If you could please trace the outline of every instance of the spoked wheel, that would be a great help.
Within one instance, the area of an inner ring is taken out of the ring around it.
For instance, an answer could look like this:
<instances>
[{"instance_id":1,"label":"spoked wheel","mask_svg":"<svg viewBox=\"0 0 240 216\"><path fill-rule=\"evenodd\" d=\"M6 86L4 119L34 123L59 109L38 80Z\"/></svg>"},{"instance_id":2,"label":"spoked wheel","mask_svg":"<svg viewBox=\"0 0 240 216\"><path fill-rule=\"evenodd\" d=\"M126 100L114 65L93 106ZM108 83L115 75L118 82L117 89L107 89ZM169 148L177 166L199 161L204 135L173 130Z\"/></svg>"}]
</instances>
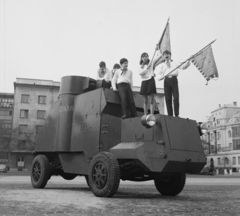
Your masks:
<instances>
[{"instance_id":1,"label":"spoked wheel","mask_svg":"<svg viewBox=\"0 0 240 216\"><path fill-rule=\"evenodd\" d=\"M108 152L102 152L98 154L92 159L89 169L88 178L90 187L95 196L100 197L111 197L115 194L118 189L120 181L120 168L117 160L115 156L112 154Z\"/></svg>"},{"instance_id":2,"label":"spoked wheel","mask_svg":"<svg viewBox=\"0 0 240 216\"><path fill-rule=\"evenodd\" d=\"M183 189L185 185L186 179L186 174L184 173L173 173L171 174L163 174L159 177L154 179L154 182L157 189L162 195L171 196L175 196L179 194Z\"/></svg>"},{"instance_id":3,"label":"spoked wheel","mask_svg":"<svg viewBox=\"0 0 240 216\"><path fill-rule=\"evenodd\" d=\"M32 163L31 172L31 182L33 187L36 188L43 188L46 186L47 182L50 178L51 172L50 174L51 169L50 168L50 164L47 157L44 155L39 155L35 157Z\"/></svg>"}]
</instances>

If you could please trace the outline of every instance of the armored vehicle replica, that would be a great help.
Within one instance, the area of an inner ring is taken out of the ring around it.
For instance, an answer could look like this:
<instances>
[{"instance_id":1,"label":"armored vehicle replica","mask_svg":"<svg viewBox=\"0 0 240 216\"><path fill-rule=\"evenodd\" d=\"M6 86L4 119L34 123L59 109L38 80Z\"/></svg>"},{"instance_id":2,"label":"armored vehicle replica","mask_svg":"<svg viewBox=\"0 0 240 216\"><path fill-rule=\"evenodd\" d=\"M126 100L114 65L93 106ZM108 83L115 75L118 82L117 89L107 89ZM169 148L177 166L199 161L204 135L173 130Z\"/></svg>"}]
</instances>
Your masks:
<instances>
[{"instance_id":1,"label":"armored vehicle replica","mask_svg":"<svg viewBox=\"0 0 240 216\"><path fill-rule=\"evenodd\" d=\"M135 118L122 119L120 99L118 93L111 90L102 88L100 82L90 78L78 76L67 76L62 78L58 100L54 104L46 120L43 128L37 139L31 171L31 180L33 188L44 188L52 175L60 175L67 180L71 180L78 176L84 176L94 195L98 197L112 197L117 191L121 180L140 181L153 180L157 190L163 195L172 196L176 196L183 190L186 179L186 173L199 173L206 163L206 160L200 138L197 122L193 120L176 117L170 117L165 115L159 114L143 116L142 99L140 95L135 94L134 98L138 114Z\"/></svg>"}]
</instances>

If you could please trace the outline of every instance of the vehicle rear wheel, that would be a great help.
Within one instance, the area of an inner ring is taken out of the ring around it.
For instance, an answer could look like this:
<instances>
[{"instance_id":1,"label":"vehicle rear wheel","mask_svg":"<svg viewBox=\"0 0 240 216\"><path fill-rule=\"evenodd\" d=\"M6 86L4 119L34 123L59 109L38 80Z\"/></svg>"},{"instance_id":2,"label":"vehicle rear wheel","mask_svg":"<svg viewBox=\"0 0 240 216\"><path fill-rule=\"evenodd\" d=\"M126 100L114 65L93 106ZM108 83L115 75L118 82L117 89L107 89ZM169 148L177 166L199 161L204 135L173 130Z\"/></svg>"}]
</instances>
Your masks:
<instances>
[{"instance_id":1,"label":"vehicle rear wheel","mask_svg":"<svg viewBox=\"0 0 240 216\"><path fill-rule=\"evenodd\" d=\"M78 174L66 173L62 173L61 176L66 180L73 180L77 175Z\"/></svg>"},{"instance_id":2,"label":"vehicle rear wheel","mask_svg":"<svg viewBox=\"0 0 240 216\"><path fill-rule=\"evenodd\" d=\"M31 172L31 182L33 187L36 188L43 188L46 186L47 182L49 179L51 174L50 171L51 171L50 164L47 157L44 155L39 155L35 157L32 163Z\"/></svg>"},{"instance_id":3,"label":"vehicle rear wheel","mask_svg":"<svg viewBox=\"0 0 240 216\"><path fill-rule=\"evenodd\" d=\"M179 194L183 189L185 185L186 179L186 174L184 173L174 173L172 174L164 174L159 177L154 179L154 182L157 189L162 195L171 196L175 196Z\"/></svg>"},{"instance_id":4,"label":"vehicle rear wheel","mask_svg":"<svg viewBox=\"0 0 240 216\"><path fill-rule=\"evenodd\" d=\"M108 152L102 152L98 154L92 159L89 169L88 178L90 187L95 196L100 197L111 197L115 194L118 189L120 181L120 169L119 164L115 156L112 154Z\"/></svg>"}]
</instances>

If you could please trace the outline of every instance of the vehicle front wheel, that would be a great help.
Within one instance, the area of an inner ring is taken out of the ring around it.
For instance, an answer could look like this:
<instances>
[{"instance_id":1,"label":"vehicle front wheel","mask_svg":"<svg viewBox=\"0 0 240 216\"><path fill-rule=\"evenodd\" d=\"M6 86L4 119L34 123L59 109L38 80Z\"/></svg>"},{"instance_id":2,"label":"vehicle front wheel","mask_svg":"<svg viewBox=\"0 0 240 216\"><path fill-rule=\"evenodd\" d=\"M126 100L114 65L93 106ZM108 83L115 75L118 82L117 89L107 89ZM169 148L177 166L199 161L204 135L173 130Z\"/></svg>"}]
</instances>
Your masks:
<instances>
[{"instance_id":1,"label":"vehicle front wheel","mask_svg":"<svg viewBox=\"0 0 240 216\"><path fill-rule=\"evenodd\" d=\"M115 194L118 189L120 181L120 169L119 164L115 156L112 154L108 152L102 152L98 154L92 159L89 169L88 178L90 187L95 196L100 197L111 197Z\"/></svg>"},{"instance_id":2,"label":"vehicle front wheel","mask_svg":"<svg viewBox=\"0 0 240 216\"><path fill-rule=\"evenodd\" d=\"M154 179L154 182L157 189L162 195L171 196L175 196L179 194L183 189L185 185L186 179L186 174L184 173L175 173L169 174L171 173L165 173L167 174L162 174L161 176Z\"/></svg>"},{"instance_id":3,"label":"vehicle front wheel","mask_svg":"<svg viewBox=\"0 0 240 216\"><path fill-rule=\"evenodd\" d=\"M44 188L46 185L50 177L51 173L50 173L51 171L50 164L47 157L44 155L39 155L35 157L32 163L31 172L31 182L33 187L36 188Z\"/></svg>"}]
</instances>

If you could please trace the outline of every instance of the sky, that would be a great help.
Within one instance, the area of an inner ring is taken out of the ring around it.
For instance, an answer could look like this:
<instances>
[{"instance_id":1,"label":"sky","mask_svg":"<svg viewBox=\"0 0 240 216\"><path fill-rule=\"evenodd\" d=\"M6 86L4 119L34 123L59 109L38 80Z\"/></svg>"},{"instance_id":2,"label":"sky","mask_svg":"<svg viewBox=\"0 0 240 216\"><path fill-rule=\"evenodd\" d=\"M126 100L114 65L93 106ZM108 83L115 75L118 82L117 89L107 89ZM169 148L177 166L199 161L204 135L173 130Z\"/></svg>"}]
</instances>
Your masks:
<instances>
[{"instance_id":1,"label":"sky","mask_svg":"<svg viewBox=\"0 0 240 216\"><path fill-rule=\"evenodd\" d=\"M169 17L172 60L182 62L216 39L212 46L213 52L219 75L219 80L210 80L207 86L205 79L193 64L186 70L180 71L178 79L180 96L180 117L193 119L199 121L205 121L210 114L221 105L237 103L240 107L240 45L239 41L240 35L240 0L152 0L148 1L144 0L44 0L0 0L0 92L13 93L14 89L13 83L19 78L42 79L47 80L60 81L63 76L77 75L95 78L98 67L100 61L105 61L109 69L122 58L127 58L129 62L129 67L133 72L133 78L134 86L141 86L141 80L138 72L140 56L143 52L147 52L151 58ZM163 81L156 81L157 88L163 88Z\"/></svg>"}]
</instances>

